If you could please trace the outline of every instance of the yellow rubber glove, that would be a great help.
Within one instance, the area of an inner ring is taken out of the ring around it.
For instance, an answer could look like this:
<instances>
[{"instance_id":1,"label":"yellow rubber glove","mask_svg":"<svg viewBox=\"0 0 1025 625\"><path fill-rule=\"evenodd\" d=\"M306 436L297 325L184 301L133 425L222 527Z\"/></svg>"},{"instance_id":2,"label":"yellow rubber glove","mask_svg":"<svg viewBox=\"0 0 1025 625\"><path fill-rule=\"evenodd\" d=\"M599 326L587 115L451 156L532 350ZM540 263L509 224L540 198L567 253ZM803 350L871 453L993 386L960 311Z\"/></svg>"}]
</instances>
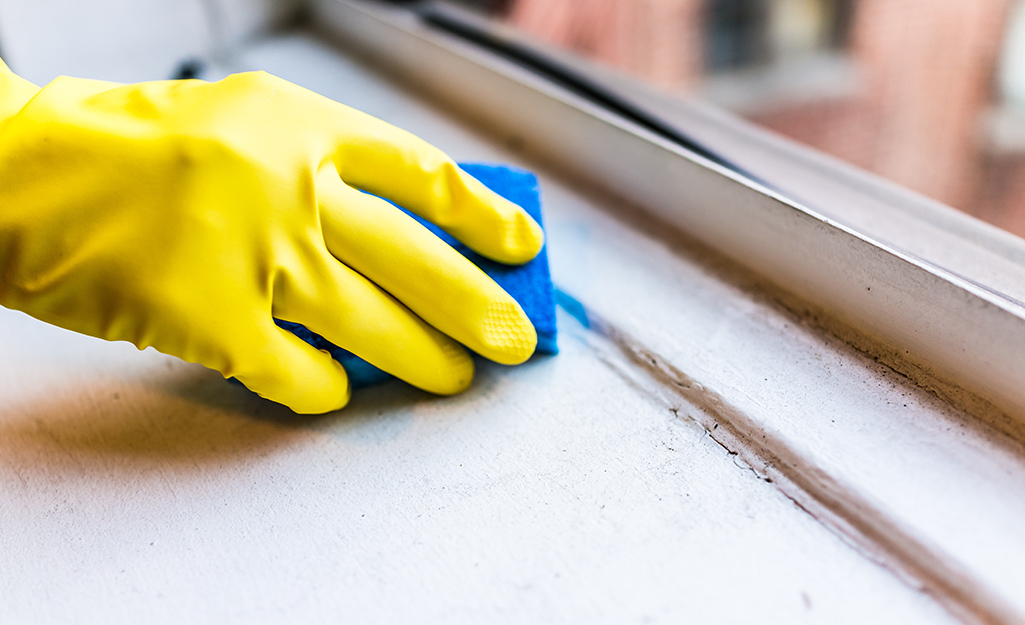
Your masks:
<instances>
[{"instance_id":1,"label":"yellow rubber glove","mask_svg":"<svg viewBox=\"0 0 1025 625\"><path fill-rule=\"evenodd\" d=\"M236 74L216 83L193 80L123 85L61 77L41 90L17 77L0 62L0 304L62 327L109 340L123 340L205 365L300 413L319 413L343 407L351 394L344 370L335 360L274 325L273 317L302 324L380 368L424 390L445 395L465 390L473 375L472 359L458 343L504 365L524 362L534 351L537 335L520 306L479 269L399 209L360 190L388 198L434 222L484 256L506 263L525 263L541 249L543 232L526 213L460 170L445 154L409 133L265 73Z\"/></svg>"}]
</instances>

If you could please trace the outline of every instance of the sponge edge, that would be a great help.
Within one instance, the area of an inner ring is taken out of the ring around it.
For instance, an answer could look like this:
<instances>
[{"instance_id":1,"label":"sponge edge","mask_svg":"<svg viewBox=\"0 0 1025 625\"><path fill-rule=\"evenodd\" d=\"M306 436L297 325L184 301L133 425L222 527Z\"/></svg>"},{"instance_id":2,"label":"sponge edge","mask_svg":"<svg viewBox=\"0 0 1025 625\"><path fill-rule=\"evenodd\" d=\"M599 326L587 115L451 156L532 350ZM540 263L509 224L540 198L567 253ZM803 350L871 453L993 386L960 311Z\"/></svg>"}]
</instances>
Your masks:
<instances>
[{"instance_id":1,"label":"sponge edge","mask_svg":"<svg viewBox=\"0 0 1025 625\"><path fill-rule=\"evenodd\" d=\"M533 260L521 266L504 265L480 256L433 224L402 209L479 267L520 304L537 331L537 353L557 354L555 304L555 296L547 256L547 243ZM461 163L460 167L501 196L520 206L544 229L537 177L530 172L504 165ZM391 376L355 355L333 344L300 324L279 320L275 320L279 326L292 332L308 343L331 354L345 368L354 389L378 384L390 380Z\"/></svg>"}]
</instances>

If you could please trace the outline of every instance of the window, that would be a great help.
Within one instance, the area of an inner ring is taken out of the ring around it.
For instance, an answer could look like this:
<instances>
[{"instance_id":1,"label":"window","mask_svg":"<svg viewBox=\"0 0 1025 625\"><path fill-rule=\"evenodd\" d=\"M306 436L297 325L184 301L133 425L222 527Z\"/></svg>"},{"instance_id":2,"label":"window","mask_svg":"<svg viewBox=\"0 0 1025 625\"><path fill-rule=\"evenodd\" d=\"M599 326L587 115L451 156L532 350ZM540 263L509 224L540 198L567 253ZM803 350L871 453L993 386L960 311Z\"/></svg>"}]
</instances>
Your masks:
<instances>
[{"instance_id":1,"label":"window","mask_svg":"<svg viewBox=\"0 0 1025 625\"><path fill-rule=\"evenodd\" d=\"M1015 189L1016 169L1003 159L991 159L990 145L1006 145L1021 134L1005 114L988 123L994 93L1021 94L1022 66L1019 57L1020 3L943 1L926 5L880 0L774 0L578 1L514 0L505 7L507 20L521 30L636 75L666 91L706 100L735 111L749 120L1020 235L1025 235L1025 206Z\"/></svg>"},{"instance_id":2,"label":"window","mask_svg":"<svg viewBox=\"0 0 1025 625\"><path fill-rule=\"evenodd\" d=\"M850 4L843 0L776 0L769 2L754 0L711 0L706 7L705 65L710 73L754 67L839 50L846 41Z\"/></svg>"}]
</instances>

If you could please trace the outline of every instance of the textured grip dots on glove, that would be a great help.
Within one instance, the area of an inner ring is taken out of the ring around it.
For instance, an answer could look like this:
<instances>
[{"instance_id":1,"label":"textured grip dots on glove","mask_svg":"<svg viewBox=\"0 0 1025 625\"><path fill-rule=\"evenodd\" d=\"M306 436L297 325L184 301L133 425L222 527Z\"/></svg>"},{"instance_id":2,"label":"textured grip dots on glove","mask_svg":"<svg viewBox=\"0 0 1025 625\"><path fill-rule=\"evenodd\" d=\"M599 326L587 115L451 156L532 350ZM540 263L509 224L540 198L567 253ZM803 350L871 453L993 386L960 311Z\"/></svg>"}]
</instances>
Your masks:
<instances>
[{"instance_id":1,"label":"textured grip dots on glove","mask_svg":"<svg viewBox=\"0 0 1025 625\"><path fill-rule=\"evenodd\" d=\"M474 362L463 348L454 342L441 345L442 355L446 365L444 369L448 372L446 378L450 380L451 388L445 390L444 394L461 392L469 386L474 376Z\"/></svg>"},{"instance_id":2,"label":"textured grip dots on glove","mask_svg":"<svg viewBox=\"0 0 1025 625\"><path fill-rule=\"evenodd\" d=\"M528 224L526 220L515 220L501 225L504 229L504 243L507 249L514 250L532 249L539 237Z\"/></svg>"},{"instance_id":3,"label":"textured grip dots on glove","mask_svg":"<svg viewBox=\"0 0 1025 625\"><path fill-rule=\"evenodd\" d=\"M526 360L533 353L536 343L536 332L520 307L513 302L494 302L489 307L483 321L484 339L485 343L508 354L508 362L502 364L517 364Z\"/></svg>"}]
</instances>

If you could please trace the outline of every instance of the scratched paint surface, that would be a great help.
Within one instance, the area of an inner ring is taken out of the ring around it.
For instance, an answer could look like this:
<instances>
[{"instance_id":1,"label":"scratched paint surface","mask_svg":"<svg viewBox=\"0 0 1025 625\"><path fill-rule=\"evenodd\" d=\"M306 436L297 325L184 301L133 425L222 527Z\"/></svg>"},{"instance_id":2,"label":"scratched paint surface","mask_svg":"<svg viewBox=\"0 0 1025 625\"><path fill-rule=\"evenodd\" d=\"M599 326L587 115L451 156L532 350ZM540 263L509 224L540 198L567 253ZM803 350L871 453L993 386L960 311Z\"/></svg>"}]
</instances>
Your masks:
<instances>
[{"instance_id":1,"label":"scratched paint surface","mask_svg":"<svg viewBox=\"0 0 1025 625\"><path fill-rule=\"evenodd\" d=\"M271 622L284 618L314 622L348 616L359 622L435 621L476 622L669 622L692 618L707 622L943 622L939 608L854 552L735 460L701 430L616 373L565 315L563 354L513 369L484 365L472 390L456 399L435 399L397 383L362 392L343 413L302 419L226 383L216 374L155 353L72 335L7 311L0 314L0 338L5 346L0 419L0 553L0 622Z\"/></svg>"}]
</instances>

